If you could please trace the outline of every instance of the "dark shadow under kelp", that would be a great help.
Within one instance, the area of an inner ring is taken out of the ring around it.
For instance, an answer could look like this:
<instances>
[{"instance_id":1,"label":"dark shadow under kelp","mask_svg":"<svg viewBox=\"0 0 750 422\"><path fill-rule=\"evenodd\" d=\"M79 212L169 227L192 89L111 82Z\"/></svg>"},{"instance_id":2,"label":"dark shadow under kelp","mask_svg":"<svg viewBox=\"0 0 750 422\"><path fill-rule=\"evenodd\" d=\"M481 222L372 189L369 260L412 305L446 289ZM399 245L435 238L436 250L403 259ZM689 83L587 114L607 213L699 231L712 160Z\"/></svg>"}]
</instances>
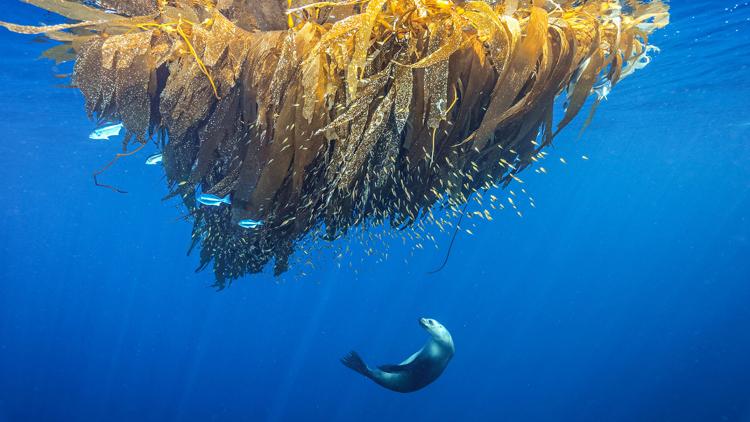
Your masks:
<instances>
[{"instance_id":1,"label":"dark shadow under kelp","mask_svg":"<svg viewBox=\"0 0 750 422\"><path fill-rule=\"evenodd\" d=\"M396 227L409 226L419 219L433 219L432 206L459 207L473 192L509 182L538 158L541 150L580 112L588 96L595 94L594 107L620 80L648 63L648 34L668 23L667 7L660 2L579 1L575 2L529 1L372 0L308 3L190 0L106 0L79 2L64 0L26 0L30 3L70 19L71 24L37 27L1 24L14 32L45 35L62 43L46 53L49 58L75 61L73 84L85 95L87 112L103 120L121 121L136 145L158 136L163 148L163 162L172 195L181 197L193 220L193 247L200 245L201 269L213 263L218 287L244 274L259 272L274 258L276 275L286 271L297 241L307 235L333 240L357 225L388 223ZM194 201L197 191L232 197L231 207L203 207ZM556 96L567 93L565 114L555 122L552 109ZM236 224L247 217L265 223L250 230Z\"/></svg>"}]
</instances>

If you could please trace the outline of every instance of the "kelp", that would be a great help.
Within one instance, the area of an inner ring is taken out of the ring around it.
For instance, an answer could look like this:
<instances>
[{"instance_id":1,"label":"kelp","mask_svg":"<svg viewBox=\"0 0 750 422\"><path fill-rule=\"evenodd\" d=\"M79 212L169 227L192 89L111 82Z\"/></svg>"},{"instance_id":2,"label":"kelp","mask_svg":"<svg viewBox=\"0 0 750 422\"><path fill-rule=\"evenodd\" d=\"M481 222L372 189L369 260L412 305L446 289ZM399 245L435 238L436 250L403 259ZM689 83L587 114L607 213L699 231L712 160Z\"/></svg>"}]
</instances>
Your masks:
<instances>
[{"instance_id":1,"label":"kelp","mask_svg":"<svg viewBox=\"0 0 750 422\"><path fill-rule=\"evenodd\" d=\"M655 48L647 43L650 33L668 24L667 6L659 0L643 3L632 0L531 1L369 0L312 2L297 0L250 2L238 0L25 0L69 19L70 23L38 27L0 23L13 32L44 35L62 43L44 54L58 62L75 58L73 84L84 93L87 112L101 120L122 121L132 143L141 144L155 138L163 149L163 160L171 195L182 199L193 222L192 247L200 245L200 269L212 264L219 286L246 273L259 272L273 259L277 275L287 270L289 257L304 236L336 239L355 226L388 223L398 229L416 224L436 206L458 209L474 192L518 180L517 174L532 163L593 96L589 122L597 105L620 81L647 65ZM204 208L194 200L197 192L232 196L232 206ZM563 115L556 121L553 115L556 99L562 95L566 103ZM249 218L264 222L259 228L243 229L237 222Z\"/></svg>"}]
</instances>

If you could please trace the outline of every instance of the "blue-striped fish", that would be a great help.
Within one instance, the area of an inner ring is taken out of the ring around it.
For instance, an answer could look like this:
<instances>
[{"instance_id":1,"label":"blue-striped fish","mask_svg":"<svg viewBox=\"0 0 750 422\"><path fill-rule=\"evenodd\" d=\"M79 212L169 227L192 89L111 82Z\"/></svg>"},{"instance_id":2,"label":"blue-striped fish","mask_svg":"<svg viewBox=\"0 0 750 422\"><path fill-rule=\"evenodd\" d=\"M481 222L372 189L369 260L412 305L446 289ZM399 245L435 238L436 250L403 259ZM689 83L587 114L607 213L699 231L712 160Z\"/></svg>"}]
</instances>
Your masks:
<instances>
[{"instance_id":1,"label":"blue-striped fish","mask_svg":"<svg viewBox=\"0 0 750 422\"><path fill-rule=\"evenodd\" d=\"M258 220L248 219L243 219L238 222L238 225L243 228L256 228L263 225L263 222Z\"/></svg>"},{"instance_id":2,"label":"blue-striped fish","mask_svg":"<svg viewBox=\"0 0 750 422\"><path fill-rule=\"evenodd\" d=\"M200 203L204 205L211 206L219 206L223 204L231 205L230 194L222 198L212 194L203 193L197 196L196 200Z\"/></svg>"},{"instance_id":3,"label":"blue-striped fish","mask_svg":"<svg viewBox=\"0 0 750 422\"><path fill-rule=\"evenodd\" d=\"M144 164L151 165L155 165L162 162L163 157L161 153L160 153L149 156L146 160Z\"/></svg>"},{"instance_id":4,"label":"blue-striped fish","mask_svg":"<svg viewBox=\"0 0 750 422\"><path fill-rule=\"evenodd\" d=\"M118 124L110 125L95 129L89 136L90 139L95 140L108 140L110 137L119 135L120 132L123 127L122 123Z\"/></svg>"}]
</instances>

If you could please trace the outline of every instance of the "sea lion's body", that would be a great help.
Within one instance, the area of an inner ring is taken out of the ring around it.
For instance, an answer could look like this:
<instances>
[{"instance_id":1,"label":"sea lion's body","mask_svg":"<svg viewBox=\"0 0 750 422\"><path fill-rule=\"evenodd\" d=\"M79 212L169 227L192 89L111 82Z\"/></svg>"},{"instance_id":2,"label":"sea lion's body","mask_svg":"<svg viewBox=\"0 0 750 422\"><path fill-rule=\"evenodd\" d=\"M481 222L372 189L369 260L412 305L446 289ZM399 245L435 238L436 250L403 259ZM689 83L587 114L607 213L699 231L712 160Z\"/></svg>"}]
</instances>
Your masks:
<instances>
[{"instance_id":1,"label":"sea lion's body","mask_svg":"<svg viewBox=\"0 0 750 422\"><path fill-rule=\"evenodd\" d=\"M434 320L422 318L419 323L432 335L427 343L418 351L401 363L396 365L383 365L375 369L370 369L356 352L352 352L342 359L342 363L348 367L371 379L378 384L391 390L404 393L416 391L431 383L440 376L453 356L455 350L451 335L441 324Z\"/></svg>"}]
</instances>

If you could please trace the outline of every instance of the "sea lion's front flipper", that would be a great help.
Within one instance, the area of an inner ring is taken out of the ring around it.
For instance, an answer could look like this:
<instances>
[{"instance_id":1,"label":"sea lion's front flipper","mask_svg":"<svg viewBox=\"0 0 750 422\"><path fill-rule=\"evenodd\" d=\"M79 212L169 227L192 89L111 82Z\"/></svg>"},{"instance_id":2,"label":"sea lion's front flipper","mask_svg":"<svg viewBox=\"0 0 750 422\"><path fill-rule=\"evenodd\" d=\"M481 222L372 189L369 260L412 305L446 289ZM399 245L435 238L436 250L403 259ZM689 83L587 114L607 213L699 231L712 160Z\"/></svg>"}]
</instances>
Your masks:
<instances>
[{"instance_id":1,"label":"sea lion's front flipper","mask_svg":"<svg viewBox=\"0 0 750 422\"><path fill-rule=\"evenodd\" d=\"M417 370L426 363L429 364L429 359L426 359L422 354L422 349L400 364L388 364L379 366L378 369L385 372L394 373L400 372L404 371L409 372Z\"/></svg>"},{"instance_id":2,"label":"sea lion's front flipper","mask_svg":"<svg viewBox=\"0 0 750 422\"><path fill-rule=\"evenodd\" d=\"M422 349L420 349L398 365L400 366L404 366L409 364L415 360L420 354L422 351Z\"/></svg>"},{"instance_id":3,"label":"sea lion's front flipper","mask_svg":"<svg viewBox=\"0 0 750 422\"><path fill-rule=\"evenodd\" d=\"M390 365L384 365L378 366L378 369L384 372L395 373L403 371L408 368L408 365L403 365L399 364L399 365L392 364Z\"/></svg>"},{"instance_id":4,"label":"sea lion's front flipper","mask_svg":"<svg viewBox=\"0 0 750 422\"><path fill-rule=\"evenodd\" d=\"M405 371L409 372L421 369L424 365L430 365L430 359L424 355L423 350L425 349L421 349L415 353L401 363L399 364L387 364L379 366L378 369L385 372L395 373Z\"/></svg>"}]
</instances>

